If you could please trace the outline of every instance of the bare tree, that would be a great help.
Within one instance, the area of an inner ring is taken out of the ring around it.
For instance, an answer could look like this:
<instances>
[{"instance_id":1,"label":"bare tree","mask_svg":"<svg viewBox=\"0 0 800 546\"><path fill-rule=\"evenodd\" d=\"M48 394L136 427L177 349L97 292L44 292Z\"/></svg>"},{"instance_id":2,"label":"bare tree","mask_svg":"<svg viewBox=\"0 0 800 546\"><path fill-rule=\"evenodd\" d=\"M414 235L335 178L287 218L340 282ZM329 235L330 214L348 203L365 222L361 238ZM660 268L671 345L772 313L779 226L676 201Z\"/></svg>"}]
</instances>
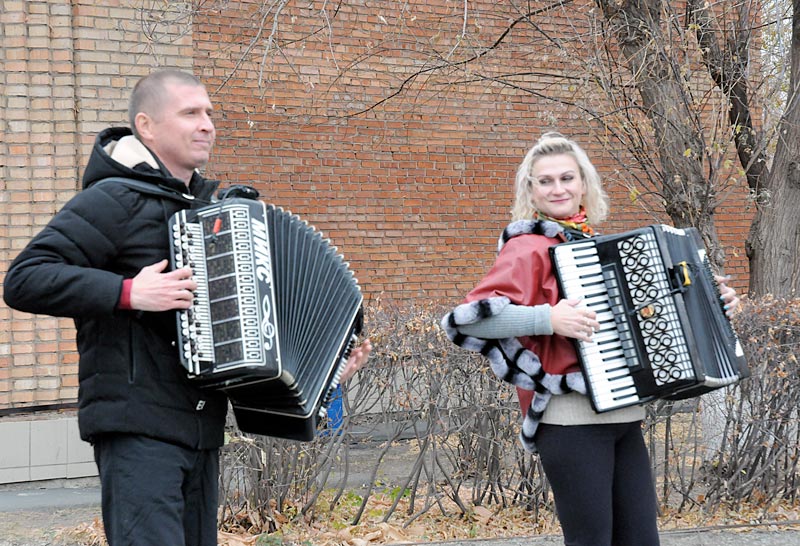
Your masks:
<instances>
[{"instance_id":1,"label":"bare tree","mask_svg":"<svg viewBox=\"0 0 800 546\"><path fill-rule=\"evenodd\" d=\"M716 137L732 143L757 208L747 248L751 269L751 292L784 296L796 293L799 286L800 232L792 218L800 200L800 181L798 169L798 125L797 90L800 66L800 2L794 1L792 17L791 63L787 98L776 134L764 133L759 111L770 97L758 96L764 90L758 69L763 67L756 54L761 34L778 23L764 19L768 14L763 2L745 1L719 3L691 0L686 2L682 28L694 32L696 40L693 45L700 54L709 76L727 103L727 132ZM596 0L628 66L641 99L641 107L653 127L653 142L660 159L663 189L669 215L676 223L694 225L701 230L709 248L716 249L712 261L721 266L723 259L716 244L713 213L718 202L713 173L713 164L709 165L707 133L708 117L691 108L691 81L685 77L685 61L691 58L691 51L677 47L690 45L684 36L678 40L666 35L665 27L676 24L679 18L666 1L652 0L622 2ZM770 158L771 138L775 138L774 157ZM782 17L782 11L775 10L773 16Z\"/></svg>"},{"instance_id":2,"label":"bare tree","mask_svg":"<svg viewBox=\"0 0 800 546\"><path fill-rule=\"evenodd\" d=\"M800 259L800 227L795 219L795 212L800 204L800 109L798 105L798 87L800 83L800 1L794 0L792 4L792 13L789 87L783 115L778 126L775 154L769 169L761 157L748 164L748 175L751 168L756 176L748 176L748 182L760 204L748 243L748 254L751 266L751 287L757 293L771 293L778 296L796 295L800 290L800 269L797 264ZM736 146L742 150L740 157L750 150L746 141Z\"/></svg>"},{"instance_id":3,"label":"bare tree","mask_svg":"<svg viewBox=\"0 0 800 546\"><path fill-rule=\"evenodd\" d=\"M230 67L215 92L246 68L257 75L260 99L267 102L274 63L285 62L294 70L288 51L312 42L325 45L331 76L318 82L309 112L324 117L370 116L377 112L403 114L420 105L461 93L468 86L488 85L487 100L503 101L503 94L488 94L503 87L521 95L525 93L589 124L631 182L630 190L643 207L666 213L675 225L699 228L713 264L721 269L726 259L718 240L715 214L735 185L745 179L756 211L747 245L752 293L796 294L800 280L800 230L793 218L800 202L797 88L800 81L800 0L673 1L657 0L553 0L547 3L516 0L488 11L481 2L447 3L447 15L418 22L410 4L364 6L384 30L358 51L339 46L347 24L337 18L349 3L343 0L300 5L288 0L166 2L167 7L147 4L142 19L151 28L164 18L212 15L227 7L248 6L241 45L230 51ZM759 55L774 44L788 20L792 21L786 71L776 77L770 70L783 58ZM377 58L407 56L404 72L394 63L381 75ZM370 93L347 85L348 78L386 86L380 93ZM541 82L576 86L573 99L549 91ZM530 70L520 70L519 62L507 63L513 55L529 57ZM541 63L544 57L559 58L560 71ZM778 123L771 123L768 116L778 111ZM782 87L772 85L774 80L788 83ZM301 68L294 75L303 82Z\"/></svg>"},{"instance_id":4,"label":"bare tree","mask_svg":"<svg viewBox=\"0 0 800 546\"><path fill-rule=\"evenodd\" d=\"M795 81L797 77L799 2L795 2L789 94L778 128L774 159L769 167L770 134L763 131L764 121L758 117L758 106L767 103L767 97L759 96L763 60L753 61L757 42L767 27L756 25L768 13L762 2L742 1L721 3L687 0L683 14L675 13L673 4L659 0L620 1L596 0L640 97L640 106L652 129L652 144L659 154L662 189L668 215L679 225L695 225L703 235L712 263L719 267L725 262L716 235L714 212L719 202L720 177L732 169L718 160L727 156L718 152L732 146L755 203L756 211L747 250L750 261L750 292L787 296L798 290L797 266L800 255L800 232L790 216L800 202L800 187L796 170L798 155ZM721 447L725 409L723 392L718 391L703 398L703 439L711 454ZM694 58L705 69L721 100L716 117L703 108L704 102L695 99L698 82L690 73Z\"/></svg>"}]
</instances>

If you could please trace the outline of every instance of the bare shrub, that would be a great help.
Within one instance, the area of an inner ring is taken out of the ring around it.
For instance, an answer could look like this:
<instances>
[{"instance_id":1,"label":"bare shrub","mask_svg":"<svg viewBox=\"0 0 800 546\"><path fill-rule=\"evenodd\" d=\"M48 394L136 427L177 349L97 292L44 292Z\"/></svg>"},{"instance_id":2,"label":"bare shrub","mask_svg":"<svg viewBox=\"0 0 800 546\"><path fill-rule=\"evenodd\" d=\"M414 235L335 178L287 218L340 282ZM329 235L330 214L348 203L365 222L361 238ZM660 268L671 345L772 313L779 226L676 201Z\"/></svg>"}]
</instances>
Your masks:
<instances>
[{"instance_id":1,"label":"bare shrub","mask_svg":"<svg viewBox=\"0 0 800 546\"><path fill-rule=\"evenodd\" d=\"M647 438L663 505L670 505L676 512L699 507L711 515L721 507L734 507L746 504L762 508L765 514L774 502L797 499L799 485L797 463L800 447L798 424L798 408L800 404L800 382L796 353L800 345L800 301L767 297L744 300L733 324L742 342L752 373L751 377L729 388L679 403L659 401L648 407ZM723 421L721 438L715 438L713 447L704 444L700 413L704 411L714 411Z\"/></svg>"},{"instance_id":2,"label":"bare shrub","mask_svg":"<svg viewBox=\"0 0 800 546\"><path fill-rule=\"evenodd\" d=\"M230 426L230 441L223 451L221 522L225 530L274 531L284 522L332 510L343 502L358 503L350 524L359 523L372 496L389 492L395 501L382 515L385 522L402 508L405 526L433 508L444 514L468 515L477 506L494 506L497 511L510 505L524 506L536 516L553 514L552 497L537 456L524 453L517 439L521 415L514 389L495 378L483 358L458 348L445 338L437 323L447 309L432 303L398 306L376 303L369 307L365 323L375 348L369 364L344 389L345 418L341 429L305 444L243 434ZM735 322L752 370L752 377L724 391L720 397L703 397L680 402L657 402L649 405L645 431L662 504L676 511L700 508L713 512L718 506L797 497L798 489L798 369L795 353L800 339L799 302L766 298L744 302ZM699 414L719 399L725 423L722 440L712 450L704 445Z\"/></svg>"},{"instance_id":3,"label":"bare shrub","mask_svg":"<svg viewBox=\"0 0 800 546\"><path fill-rule=\"evenodd\" d=\"M772 499L797 499L800 483L797 464L800 453L800 441L798 425L798 409L800 405L800 372L796 355L800 346L800 299L788 300L768 296L752 301L746 301L736 320L737 330L744 344L752 372L752 377L743 382L724 399L724 414L727 418L724 443L712 460L712 464L706 473L708 503L734 502L753 502L759 504Z\"/></svg>"},{"instance_id":4,"label":"bare shrub","mask_svg":"<svg viewBox=\"0 0 800 546\"><path fill-rule=\"evenodd\" d=\"M322 435L309 444L241 434L232 423L222 459L222 523L225 530L274 531L284 518L313 514L323 496L330 510L350 492L362 501L352 523L359 523L372 493L389 490L401 492L385 515L387 521L400 506L399 498L406 498L407 524L433 507L446 514L455 506L458 513L468 514L474 506L521 504L537 512L543 507L550 509L549 492L538 461L525 454L516 438L521 415L514 390L496 380L480 356L466 353L446 340L438 324L446 309L432 304L421 306L372 305L365 320L375 349L368 366L344 389L345 418L339 434ZM358 473L351 466L355 450L360 454Z\"/></svg>"}]
</instances>

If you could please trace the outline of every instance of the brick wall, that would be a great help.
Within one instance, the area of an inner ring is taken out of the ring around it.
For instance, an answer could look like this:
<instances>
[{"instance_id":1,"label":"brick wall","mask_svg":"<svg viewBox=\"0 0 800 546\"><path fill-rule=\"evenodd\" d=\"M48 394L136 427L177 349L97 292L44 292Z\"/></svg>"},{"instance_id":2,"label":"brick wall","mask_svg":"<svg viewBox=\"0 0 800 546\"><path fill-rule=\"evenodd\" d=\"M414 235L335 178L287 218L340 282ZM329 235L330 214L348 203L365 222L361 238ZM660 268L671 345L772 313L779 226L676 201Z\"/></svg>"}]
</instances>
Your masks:
<instances>
[{"instance_id":1,"label":"brick wall","mask_svg":"<svg viewBox=\"0 0 800 546\"><path fill-rule=\"evenodd\" d=\"M0 180L3 185L0 230L0 271L76 190L94 135L105 126L125 123L126 100L135 80L157 65L191 69L205 80L215 103L218 143L207 174L229 183L252 183L267 200L296 212L331 238L351 263L369 300L377 298L457 301L490 266L497 235L508 220L515 169L525 151L544 129L558 129L580 140L605 177L616 210L604 230L614 231L663 220L629 202L628 177L595 140L595 128L579 111L547 98L575 99L583 91L554 76L574 70L576 60L565 56L536 29L521 24L505 44L467 66L429 70L453 52L490 41L516 14L509 5L488 0L469 2L467 37L459 39L464 24L463 3L438 1L380 4L351 1L333 5L328 2L290 2L278 15L278 34L272 35L272 16L259 0L213 3L213 9L191 16L184 2L5 0L0 16ZM0 409L75 400L77 394L76 361L71 321L14 312L0 305ZM738 289L746 287L747 265L743 249L747 218L743 187L736 186L719 212L719 230ZM579 12L592 4L576 2L568 9L543 13L537 21L555 36L564 27L585 32ZM496 85L491 78L517 71L517 89ZM168 8L166 13L143 8Z\"/></svg>"},{"instance_id":2,"label":"brick wall","mask_svg":"<svg viewBox=\"0 0 800 546\"><path fill-rule=\"evenodd\" d=\"M142 22L149 14L131 5L143 2L107 1L103 2L48 0L4 0L0 16L0 178L2 206L0 221L0 272L4 273L19 250L79 188L82 171L96 133L107 126L125 124L128 93L137 79L157 65L168 65L192 69L192 39L179 24L171 27L154 25L154 31L172 39L166 44L151 43L142 31ZM70 320L16 313L0 304L0 409L31 405L44 405L73 400L77 397L77 357L74 346L74 329Z\"/></svg>"},{"instance_id":3,"label":"brick wall","mask_svg":"<svg viewBox=\"0 0 800 546\"><path fill-rule=\"evenodd\" d=\"M523 155L543 130L558 129L583 143L604 177L615 205L605 231L617 231L667 219L630 202L628 183L635 179L599 143L596 126L579 110L549 99L556 97L567 102L592 101L590 85L565 84L561 74L578 74L589 51L570 57L548 39L569 32L585 37L589 32L584 12L594 4L583 1L541 12L535 21L549 36L528 25L517 25L502 47L495 48L468 65L434 71L451 51L454 59L468 57L468 46L489 45L519 13L511 5L489 1L469 1L466 25L473 42L459 41L464 21L463 3L441 2L386 3L379 9L361 2L327 3L289 3L278 15L277 33L273 34L273 14L259 11L260 1L226 3L226 9L195 20L196 68L203 74L220 109L217 150L208 172L224 181L256 184L266 199L298 213L337 242L352 265L368 297L413 298L423 300L458 299L484 274L492 259L497 235L509 218L514 172ZM720 233L738 289L746 286L747 271L742 246L743 187L736 187L720 212ZM518 86L517 90L494 82L491 78L504 76ZM532 3L532 9L550 3Z\"/></svg>"}]
</instances>

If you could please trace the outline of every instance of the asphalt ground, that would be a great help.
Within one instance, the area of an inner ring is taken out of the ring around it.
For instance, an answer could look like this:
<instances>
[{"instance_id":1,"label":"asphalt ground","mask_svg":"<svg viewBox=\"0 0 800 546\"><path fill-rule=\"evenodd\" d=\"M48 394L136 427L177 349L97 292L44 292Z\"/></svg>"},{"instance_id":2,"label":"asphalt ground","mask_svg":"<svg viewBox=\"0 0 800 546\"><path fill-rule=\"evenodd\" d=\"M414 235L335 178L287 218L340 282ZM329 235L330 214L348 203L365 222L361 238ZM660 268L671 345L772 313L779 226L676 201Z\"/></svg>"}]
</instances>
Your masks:
<instances>
[{"instance_id":1,"label":"asphalt ground","mask_svg":"<svg viewBox=\"0 0 800 546\"><path fill-rule=\"evenodd\" d=\"M800 526L795 530L725 530L700 529L661 533L661 546L800 546ZM558 546L563 545L562 537L552 537L533 536L508 539L478 539L467 541L424 543L439 546L455 546L459 545L480 546Z\"/></svg>"},{"instance_id":2,"label":"asphalt ground","mask_svg":"<svg viewBox=\"0 0 800 546\"><path fill-rule=\"evenodd\" d=\"M62 480L39 484L18 484L4 485L0 491L0 546L77 546L75 542L65 538L64 529L73 529L82 524L88 524L100 518L100 489L96 479L70 481Z\"/></svg>"}]
</instances>

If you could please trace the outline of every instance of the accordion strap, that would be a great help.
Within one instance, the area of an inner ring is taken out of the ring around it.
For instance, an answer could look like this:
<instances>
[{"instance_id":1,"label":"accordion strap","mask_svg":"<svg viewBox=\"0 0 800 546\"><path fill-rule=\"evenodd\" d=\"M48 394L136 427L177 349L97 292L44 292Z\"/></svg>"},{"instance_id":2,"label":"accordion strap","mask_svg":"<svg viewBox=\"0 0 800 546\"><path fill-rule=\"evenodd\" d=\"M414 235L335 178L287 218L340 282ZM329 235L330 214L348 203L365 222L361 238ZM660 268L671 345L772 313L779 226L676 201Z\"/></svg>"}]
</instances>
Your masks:
<instances>
[{"instance_id":1,"label":"accordion strap","mask_svg":"<svg viewBox=\"0 0 800 546\"><path fill-rule=\"evenodd\" d=\"M149 183L134 179L119 177L108 177L97 182L92 186L97 186L106 183L114 183L121 184L141 193L146 195L174 200L184 204L192 204L196 199L193 195L186 193L182 193L176 190L159 185Z\"/></svg>"}]
</instances>

